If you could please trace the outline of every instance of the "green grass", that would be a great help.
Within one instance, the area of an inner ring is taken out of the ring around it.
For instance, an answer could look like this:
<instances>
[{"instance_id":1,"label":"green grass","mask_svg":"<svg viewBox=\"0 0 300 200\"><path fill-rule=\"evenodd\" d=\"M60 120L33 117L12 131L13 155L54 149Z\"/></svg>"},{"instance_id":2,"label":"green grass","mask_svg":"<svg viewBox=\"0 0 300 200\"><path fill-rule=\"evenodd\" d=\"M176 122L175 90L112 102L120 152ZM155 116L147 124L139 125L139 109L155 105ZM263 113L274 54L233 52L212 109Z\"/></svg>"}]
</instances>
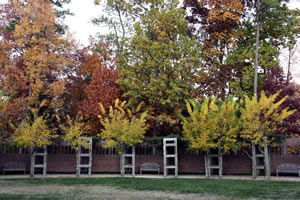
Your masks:
<instances>
[{"instance_id":1,"label":"green grass","mask_svg":"<svg viewBox=\"0 0 300 200\"><path fill-rule=\"evenodd\" d=\"M44 178L40 179L34 178L32 179L7 179L6 182L14 182L33 185L51 185L76 186L80 185L91 186L109 186L125 190L148 191L160 191L173 193L174 192L181 194L200 194L206 196L215 196L227 199L246 199L250 198L261 199L300 199L300 182L289 182L267 181L243 180L193 179L154 179L132 178ZM8 199L24 199L23 197L21 198L5 198ZM0 199L4 199L4 197L0 195Z\"/></svg>"}]
</instances>

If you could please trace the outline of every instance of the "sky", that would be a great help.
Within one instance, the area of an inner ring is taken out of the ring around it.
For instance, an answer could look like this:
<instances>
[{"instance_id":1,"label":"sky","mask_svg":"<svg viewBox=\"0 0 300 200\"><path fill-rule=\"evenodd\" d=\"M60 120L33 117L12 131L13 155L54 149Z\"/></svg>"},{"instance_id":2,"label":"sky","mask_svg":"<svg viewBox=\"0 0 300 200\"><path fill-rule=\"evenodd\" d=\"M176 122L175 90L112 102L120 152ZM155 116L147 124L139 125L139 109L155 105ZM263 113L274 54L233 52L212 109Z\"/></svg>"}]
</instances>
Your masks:
<instances>
[{"instance_id":1,"label":"sky","mask_svg":"<svg viewBox=\"0 0 300 200\"><path fill-rule=\"evenodd\" d=\"M100 15L101 14L101 10L99 6L95 6L93 2L95 1L93 0L72 0L72 3L65 7L69 8L72 13L74 13L74 16L67 16L65 22L69 27L72 34L76 40L85 46L89 44L89 37L91 36L95 36L97 32L102 32L101 27L94 26L94 25L90 23L91 19Z\"/></svg>"},{"instance_id":2,"label":"sky","mask_svg":"<svg viewBox=\"0 0 300 200\"><path fill-rule=\"evenodd\" d=\"M90 23L91 19L94 17L101 15L101 7L93 5L94 0L72 0L70 5L65 6L70 9L70 11L74 13L74 16L67 16L65 22L69 26L70 32L76 40L78 42L84 46L88 46L90 36L95 36L97 32L107 31L102 28L98 26L94 26L94 25ZM300 68L297 64L292 67L292 71L295 81L300 85ZM289 7L292 8L300 8L300 0L290 0ZM6 3L8 0L0 0L0 3ZM300 46L299 47L299 56L296 56L300 58ZM284 59L280 59L282 60L282 65L284 65ZM298 61L300 66L300 59Z\"/></svg>"}]
</instances>

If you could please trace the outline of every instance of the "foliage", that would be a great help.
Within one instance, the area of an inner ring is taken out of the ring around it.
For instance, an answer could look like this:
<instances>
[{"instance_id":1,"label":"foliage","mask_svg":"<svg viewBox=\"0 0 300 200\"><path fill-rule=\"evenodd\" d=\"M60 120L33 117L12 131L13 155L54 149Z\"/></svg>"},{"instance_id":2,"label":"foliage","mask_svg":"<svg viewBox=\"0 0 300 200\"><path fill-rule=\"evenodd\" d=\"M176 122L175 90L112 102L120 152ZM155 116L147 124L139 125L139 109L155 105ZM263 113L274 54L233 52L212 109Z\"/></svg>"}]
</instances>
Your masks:
<instances>
[{"instance_id":1,"label":"foliage","mask_svg":"<svg viewBox=\"0 0 300 200\"><path fill-rule=\"evenodd\" d=\"M280 111L279 107L288 97L286 96L278 101L276 103L276 99L280 93L278 92L272 96L267 97L264 92L261 92L260 98L258 101L256 95L251 98L246 96L243 103L245 104L243 108L241 108L241 117L242 129L240 133L241 137L246 142L257 144L261 144L261 142L265 142L270 143L272 142L272 134L274 134L279 125L283 123L286 118L293 114L296 111L294 110L289 111L288 107Z\"/></svg>"},{"instance_id":2,"label":"foliage","mask_svg":"<svg viewBox=\"0 0 300 200\"><path fill-rule=\"evenodd\" d=\"M133 24L135 20L133 13L137 14L137 9L134 9L135 0L120 0L116 1L112 0L94 0L95 5L100 5L102 15L97 17L93 18L92 22L93 24L106 27L109 31L108 33L100 33L98 36L100 41L108 42L111 46L108 46L109 51L114 51L117 55L123 50L124 46L123 42L128 38L130 33L131 33L133 28Z\"/></svg>"},{"instance_id":3,"label":"foliage","mask_svg":"<svg viewBox=\"0 0 300 200\"><path fill-rule=\"evenodd\" d=\"M119 78L119 72L115 69L113 56L105 51L108 47L107 43L102 43L91 41L91 44L86 48L77 50L76 53L71 57L78 63L68 70L65 88L65 93L63 97L65 102L61 111L61 116L68 114L72 118L76 118L79 112L84 122L89 126L87 134L91 135L96 134L100 131L99 121L98 116L101 112L98 103L100 102L107 107L113 103L115 99L121 97L121 91L117 82Z\"/></svg>"},{"instance_id":4,"label":"foliage","mask_svg":"<svg viewBox=\"0 0 300 200\"><path fill-rule=\"evenodd\" d=\"M188 117L183 117L183 132L184 138L189 144L190 148L194 149L198 149L208 151L219 148L227 152L231 150L236 151L240 148L237 140L240 129L240 125L239 120L237 116L238 106L236 102L231 99L218 103L216 99L211 100L208 98L200 105L193 101L191 103L187 102L187 109L190 116Z\"/></svg>"},{"instance_id":5,"label":"foliage","mask_svg":"<svg viewBox=\"0 0 300 200\"><path fill-rule=\"evenodd\" d=\"M287 5L288 0L230 0L184 0L184 7L187 11L186 18L188 20L191 34L197 37L199 41L203 44L203 66L210 74L206 77L201 77L198 81L198 94L209 96L214 95L223 99L230 94L242 99L244 95L253 95L254 69L256 33L257 27L259 31L259 65L266 72L279 64L280 49L283 47L292 47L299 36L299 10L290 10ZM265 73L258 76L258 87L262 86Z\"/></svg>"},{"instance_id":6,"label":"foliage","mask_svg":"<svg viewBox=\"0 0 300 200\"><path fill-rule=\"evenodd\" d=\"M233 66L226 63L227 58L235 48L237 44L237 38L242 36L241 31L239 27L243 12L244 5L242 0L184 0L184 7L187 11L186 14L186 18L189 23L189 27L191 34L196 36L199 41L203 44L202 55L203 62L202 67L210 73L207 77L200 76L197 81L198 85L197 93L203 95L216 95L223 99L226 97L228 89L228 83L232 80L234 72L238 66Z\"/></svg>"},{"instance_id":7,"label":"foliage","mask_svg":"<svg viewBox=\"0 0 300 200\"><path fill-rule=\"evenodd\" d=\"M158 121L158 125L167 124L175 128L179 123L178 116L184 109L184 100L190 98L194 91L195 77L203 75L205 73L199 69L200 63L201 46L194 38L190 38L187 31L188 26L184 18L184 12L179 6L178 2L174 0L166 1L147 1L147 9L144 14L138 22L134 24L135 33L131 39L126 44L121 56L118 61L118 65L121 76L119 83L124 93L123 97L127 99L130 106L134 106L143 100L149 113L149 117L154 124Z\"/></svg>"},{"instance_id":8,"label":"foliage","mask_svg":"<svg viewBox=\"0 0 300 200\"><path fill-rule=\"evenodd\" d=\"M72 1L70 0L50 0L50 2L53 8L56 13L57 19L55 23L56 29L56 31L62 34L65 34L67 32L68 28L63 22L63 21L67 15L73 15L70 11L69 9L65 9L64 6L66 4L68 4Z\"/></svg>"},{"instance_id":9,"label":"foliage","mask_svg":"<svg viewBox=\"0 0 300 200\"><path fill-rule=\"evenodd\" d=\"M45 120L50 121L54 120L53 113L58 111L63 103L62 96L64 92L64 71L74 64L69 55L74 46L68 41L63 38L61 34L56 31L55 20L56 22L56 14L49 1L39 0L18 1L13 0L4 6L3 14L0 21L0 36L2 39L0 43L3 53L1 56L0 67L1 70L0 75L2 80L0 84L5 96L10 96L11 98L5 110L5 114L13 123L17 124L31 114L34 109L38 116L44 116ZM7 31L7 23L13 20L17 20L11 31Z\"/></svg>"},{"instance_id":10,"label":"foliage","mask_svg":"<svg viewBox=\"0 0 300 200\"><path fill-rule=\"evenodd\" d=\"M254 51L257 44L259 48L257 53L258 61L258 66L264 69L265 73L258 76L258 87L261 88L266 74L274 67L279 66L279 57L281 48L289 47L290 48L294 45L299 35L299 26L297 25L299 22L299 10L292 10L288 8L286 0L278 0L274 1L270 0L265 0L263 1L247 1L249 2L253 2L246 6L244 10L243 20L241 24L242 37L238 38L237 43L237 47L229 57L227 63L231 65L239 65L243 66L242 70L239 70L237 75L231 85L231 91L237 96L241 98L246 94L249 95L253 95L253 84L255 55ZM258 32L258 39L255 38Z\"/></svg>"},{"instance_id":11,"label":"foliage","mask_svg":"<svg viewBox=\"0 0 300 200\"><path fill-rule=\"evenodd\" d=\"M29 120L25 121L27 122L22 123L16 128L15 133L13 137L15 141L17 144L26 148L30 147L35 148L44 148L46 144L47 145L48 145L52 144L51 139L57 137L49 128L47 124L46 120L43 119L43 117L35 117L33 123Z\"/></svg>"},{"instance_id":12,"label":"foliage","mask_svg":"<svg viewBox=\"0 0 300 200\"><path fill-rule=\"evenodd\" d=\"M56 14L56 19L54 23L54 25L56 28L56 32L61 34L65 34L67 29L67 27L63 22L64 19L66 15L72 15L72 13L68 10L70 9L65 9L63 8L65 4L68 4L72 1L70 0L50 0L49 2L51 5L53 9L53 10ZM7 21L7 23L8 25L6 30L7 32L11 32L15 30L15 25L19 23L19 21L17 21L21 18L15 17L17 18ZM7 4L3 4L5 8L6 7L12 5L15 0L8 0L8 2ZM14 8L10 8L8 9L12 9Z\"/></svg>"},{"instance_id":13,"label":"foliage","mask_svg":"<svg viewBox=\"0 0 300 200\"><path fill-rule=\"evenodd\" d=\"M63 138L63 140L69 142L71 145L73 149L78 150L79 146L81 146L85 147L84 144L88 141L84 140L80 140L80 137L84 136L86 134L87 128L87 127L80 117L78 117L74 120L71 119L69 115L67 115L67 117L65 125L61 125L61 128L65 135Z\"/></svg>"},{"instance_id":14,"label":"foliage","mask_svg":"<svg viewBox=\"0 0 300 200\"><path fill-rule=\"evenodd\" d=\"M7 139L8 135L8 134L10 127L8 127L9 122L7 120L5 115L4 114L4 110L6 109L7 105L10 100L10 98L4 97L3 93L4 92L0 91L0 130L1 128L0 139L1 141L5 141Z\"/></svg>"},{"instance_id":15,"label":"foliage","mask_svg":"<svg viewBox=\"0 0 300 200\"><path fill-rule=\"evenodd\" d=\"M100 102L106 109L107 107L115 102L113 101L121 96L121 91L119 86L116 81L119 80L119 73L115 70L106 68L102 66L102 67L97 70L93 76L90 84L86 88L87 98L81 102L81 105L79 106L79 110L83 115L85 120L90 124L92 128L91 132L99 132L99 125L98 116L101 112L99 105Z\"/></svg>"},{"instance_id":16,"label":"foliage","mask_svg":"<svg viewBox=\"0 0 300 200\"><path fill-rule=\"evenodd\" d=\"M284 75L283 70L278 67L274 67L267 73L266 77L262 86L262 90L265 91L266 95L269 96L275 94L279 91L281 91L277 98L275 102L281 99L285 96L289 96L279 107L280 110L287 108L291 110L295 109L296 111L286 119L284 123L280 125L278 129L276 130L276 134L285 135L300 135L300 98L299 93L300 89L299 85L294 83L288 84L287 79Z\"/></svg>"},{"instance_id":17,"label":"foliage","mask_svg":"<svg viewBox=\"0 0 300 200\"><path fill-rule=\"evenodd\" d=\"M107 111L101 103L99 104L103 115L107 115L105 117L99 116L101 124L103 125L103 129L99 136L103 138L106 143L105 148L116 148L121 155L121 151L122 145L130 146L132 147L139 143L141 143L148 127L146 121L147 114L148 113L144 112L139 115L138 114L141 108L141 103L133 110L126 108L126 101L120 102L117 98L115 101L114 107L112 106L109 107L109 111Z\"/></svg>"}]
</instances>

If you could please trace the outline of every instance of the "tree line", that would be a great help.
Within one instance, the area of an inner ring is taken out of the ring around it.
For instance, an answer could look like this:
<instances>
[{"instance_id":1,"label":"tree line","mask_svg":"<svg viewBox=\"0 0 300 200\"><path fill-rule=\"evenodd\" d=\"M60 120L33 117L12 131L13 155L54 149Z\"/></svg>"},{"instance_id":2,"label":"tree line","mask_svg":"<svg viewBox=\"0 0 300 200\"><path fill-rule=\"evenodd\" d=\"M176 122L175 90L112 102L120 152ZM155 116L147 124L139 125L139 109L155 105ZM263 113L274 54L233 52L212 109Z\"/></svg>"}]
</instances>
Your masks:
<instances>
[{"instance_id":1,"label":"tree line","mask_svg":"<svg viewBox=\"0 0 300 200\"><path fill-rule=\"evenodd\" d=\"M99 34L92 39L88 47L80 48L68 32L63 20L70 11L64 9L64 5L71 1L61 0L56 1L40 0L10 0L7 4L0 4L0 81L1 95L0 112L1 140L14 140L20 145L30 147L41 147L56 140L70 141L76 149L78 137L85 135L98 136L106 140L108 146L117 147L124 142L129 145L134 145L145 136L164 136L170 134L183 135L193 148L208 149L201 146L205 142L210 148L223 146L225 151L235 149L240 137L249 142L259 143L266 136L270 142L274 135L296 135L300 134L299 113L299 86L292 83L290 74L285 74L279 62L281 48L293 49L299 36L299 11L288 9L286 0L186 0L182 3L175 0L94 0L103 15L92 20L95 25L99 25ZM258 95L254 95L254 67L255 63L265 71L258 75ZM100 29L104 26L108 28L109 33ZM254 54L257 46L258 54Z\"/></svg>"}]
</instances>

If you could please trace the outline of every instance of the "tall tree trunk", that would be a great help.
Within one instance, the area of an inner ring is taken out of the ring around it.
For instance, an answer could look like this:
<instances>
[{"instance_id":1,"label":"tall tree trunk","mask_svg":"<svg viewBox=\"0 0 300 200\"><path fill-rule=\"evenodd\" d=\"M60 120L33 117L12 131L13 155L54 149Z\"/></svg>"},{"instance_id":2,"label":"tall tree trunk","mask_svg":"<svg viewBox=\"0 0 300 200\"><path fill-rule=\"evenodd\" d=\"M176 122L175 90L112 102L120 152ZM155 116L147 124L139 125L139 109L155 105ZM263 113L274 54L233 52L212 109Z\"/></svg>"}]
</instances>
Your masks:
<instances>
[{"instance_id":1,"label":"tall tree trunk","mask_svg":"<svg viewBox=\"0 0 300 200\"><path fill-rule=\"evenodd\" d=\"M209 167L208 169L209 163L207 162L209 162L208 158L209 160L208 156L208 152L206 152L204 156L205 162L205 176L208 177L209 177Z\"/></svg>"},{"instance_id":2,"label":"tall tree trunk","mask_svg":"<svg viewBox=\"0 0 300 200\"><path fill-rule=\"evenodd\" d=\"M265 178L269 179L271 174L270 160L269 145L267 143L267 139L265 139L264 142L264 157L265 173Z\"/></svg>"},{"instance_id":3,"label":"tall tree trunk","mask_svg":"<svg viewBox=\"0 0 300 200\"><path fill-rule=\"evenodd\" d=\"M125 174L125 168L124 167L125 163L125 159L124 155L126 152L125 153L126 149L126 148L125 144L122 144L121 147L122 155L121 153L120 160L120 164L121 176L124 176Z\"/></svg>"},{"instance_id":4,"label":"tall tree trunk","mask_svg":"<svg viewBox=\"0 0 300 200\"><path fill-rule=\"evenodd\" d=\"M288 54L288 61L287 72L286 85L289 85L291 77L291 72L292 58L293 58L297 48L297 43L294 47L293 45L293 49L292 47L289 47Z\"/></svg>"},{"instance_id":5,"label":"tall tree trunk","mask_svg":"<svg viewBox=\"0 0 300 200\"><path fill-rule=\"evenodd\" d=\"M259 37L260 19L260 14L261 0L257 0L256 5L256 40L255 55L254 72L254 95L258 96L257 95L257 86L258 72L258 68L259 50ZM256 158L256 148L254 144L252 142L252 177L255 178L256 178L256 165L257 167Z\"/></svg>"},{"instance_id":6,"label":"tall tree trunk","mask_svg":"<svg viewBox=\"0 0 300 200\"><path fill-rule=\"evenodd\" d=\"M255 179L257 175L257 172L256 169L257 171L256 166L257 166L256 159L256 147L254 143L252 143L252 178L253 178Z\"/></svg>"},{"instance_id":7,"label":"tall tree trunk","mask_svg":"<svg viewBox=\"0 0 300 200\"><path fill-rule=\"evenodd\" d=\"M155 119L153 123L153 137L157 137L157 120ZM155 155L156 155L156 147L153 147L152 150L152 154Z\"/></svg>"},{"instance_id":8,"label":"tall tree trunk","mask_svg":"<svg viewBox=\"0 0 300 200\"><path fill-rule=\"evenodd\" d=\"M223 152L219 147L218 149L218 158L219 172L219 178L222 178L223 174Z\"/></svg>"},{"instance_id":9,"label":"tall tree trunk","mask_svg":"<svg viewBox=\"0 0 300 200\"><path fill-rule=\"evenodd\" d=\"M291 56L292 52L291 51L293 50L289 49L288 58L288 63L287 72L286 85L288 85L290 80L290 70L291 60Z\"/></svg>"},{"instance_id":10,"label":"tall tree trunk","mask_svg":"<svg viewBox=\"0 0 300 200\"><path fill-rule=\"evenodd\" d=\"M256 5L256 42L255 55L254 72L254 95L257 95L257 85L258 67L259 51L259 35L260 19L260 18L261 1L257 0Z\"/></svg>"},{"instance_id":11,"label":"tall tree trunk","mask_svg":"<svg viewBox=\"0 0 300 200\"><path fill-rule=\"evenodd\" d=\"M30 150L31 157L30 161L31 159L30 170L30 176L33 177L34 176L34 172L35 168L34 169L35 162L35 158L34 154L36 149L32 147Z\"/></svg>"}]
</instances>

